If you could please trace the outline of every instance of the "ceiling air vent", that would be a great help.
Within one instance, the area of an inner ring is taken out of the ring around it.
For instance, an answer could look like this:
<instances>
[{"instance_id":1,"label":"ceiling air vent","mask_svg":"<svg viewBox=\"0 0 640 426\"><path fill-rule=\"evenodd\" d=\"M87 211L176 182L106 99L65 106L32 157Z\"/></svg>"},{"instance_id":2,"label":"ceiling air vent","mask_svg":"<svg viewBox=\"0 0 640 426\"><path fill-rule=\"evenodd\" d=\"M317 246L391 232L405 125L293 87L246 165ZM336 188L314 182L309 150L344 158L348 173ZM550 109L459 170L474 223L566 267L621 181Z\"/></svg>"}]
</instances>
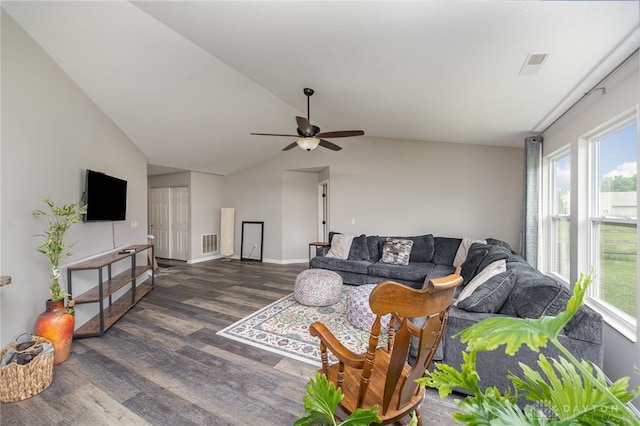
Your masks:
<instances>
[{"instance_id":1,"label":"ceiling air vent","mask_svg":"<svg viewBox=\"0 0 640 426\"><path fill-rule=\"evenodd\" d=\"M529 53L519 73L521 75L533 75L537 74L546 60L549 55L548 53Z\"/></svg>"}]
</instances>

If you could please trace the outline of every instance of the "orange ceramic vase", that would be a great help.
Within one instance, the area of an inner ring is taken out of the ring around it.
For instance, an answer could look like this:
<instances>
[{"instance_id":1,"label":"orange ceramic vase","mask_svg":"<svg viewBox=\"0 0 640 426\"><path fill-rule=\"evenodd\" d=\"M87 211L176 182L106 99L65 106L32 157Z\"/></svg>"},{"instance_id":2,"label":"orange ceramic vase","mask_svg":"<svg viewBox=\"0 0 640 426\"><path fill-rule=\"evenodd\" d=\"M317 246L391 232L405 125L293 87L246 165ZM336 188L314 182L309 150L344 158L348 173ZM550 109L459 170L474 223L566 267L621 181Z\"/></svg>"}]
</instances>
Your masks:
<instances>
[{"instance_id":1,"label":"orange ceramic vase","mask_svg":"<svg viewBox=\"0 0 640 426\"><path fill-rule=\"evenodd\" d=\"M46 311L42 313L37 317L35 325L35 334L47 339L52 343L54 350L54 365L64 362L70 355L72 341L75 324L75 318L73 308L65 307L64 300L56 301L46 300Z\"/></svg>"}]
</instances>

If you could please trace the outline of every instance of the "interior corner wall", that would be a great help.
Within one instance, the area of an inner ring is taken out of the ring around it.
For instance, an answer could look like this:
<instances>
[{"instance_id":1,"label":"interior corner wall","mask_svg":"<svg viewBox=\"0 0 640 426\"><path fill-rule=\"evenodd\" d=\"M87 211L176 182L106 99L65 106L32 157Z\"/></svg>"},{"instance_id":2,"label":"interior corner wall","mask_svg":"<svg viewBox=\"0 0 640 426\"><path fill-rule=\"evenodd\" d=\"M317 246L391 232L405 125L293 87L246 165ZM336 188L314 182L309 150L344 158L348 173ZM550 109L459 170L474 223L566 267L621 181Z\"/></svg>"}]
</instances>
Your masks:
<instances>
[{"instance_id":1,"label":"interior corner wall","mask_svg":"<svg viewBox=\"0 0 640 426\"><path fill-rule=\"evenodd\" d=\"M283 232L282 228L283 208L282 171L287 170L278 167L274 168L271 163L267 161L239 172L224 176L223 181L223 206L235 208L234 245L234 256L240 257L242 225L242 221L260 221L264 222L263 250L262 255L265 261L273 260L278 262L284 259L282 250L283 244Z\"/></svg>"},{"instance_id":2,"label":"interior corner wall","mask_svg":"<svg viewBox=\"0 0 640 426\"><path fill-rule=\"evenodd\" d=\"M128 180L127 221L85 223L73 225L64 238L69 243L76 242L72 249L73 256L64 262L70 262L130 244L147 243L147 172L146 157L23 30L5 11L0 9L1 21L2 150L1 155L1 207L0 237L2 273L12 276L12 284L0 288L0 346L4 346L20 333L33 331L35 317L45 309L45 302L49 297L49 263L45 256L35 250L42 240L33 236L43 233L47 223L31 215L33 211L44 206L40 200L49 196L58 204L78 202L83 192L85 170L90 169ZM63 270L62 286L66 286L66 275ZM76 326L83 320L77 317Z\"/></svg>"},{"instance_id":3,"label":"interior corner wall","mask_svg":"<svg viewBox=\"0 0 640 426\"><path fill-rule=\"evenodd\" d=\"M521 141L516 141L518 148L358 137L343 141L343 150L336 152L320 148L308 152L298 149L288 151L247 169L225 176L223 187L225 207L236 207L237 221L236 242L239 253L240 220L265 220L264 258L286 260L283 250L283 224L284 210L282 171L291 170L329 170L330 192L330 215L331 230L350 234L417 235L428 233L440 236L484 238L491 237L503 240L518 248L524 155ZM317 227L314 223L304 247L308 249L308 242L316 240ZM316 197L317 187L311 190Z\"/></svg>"}]
</instances>

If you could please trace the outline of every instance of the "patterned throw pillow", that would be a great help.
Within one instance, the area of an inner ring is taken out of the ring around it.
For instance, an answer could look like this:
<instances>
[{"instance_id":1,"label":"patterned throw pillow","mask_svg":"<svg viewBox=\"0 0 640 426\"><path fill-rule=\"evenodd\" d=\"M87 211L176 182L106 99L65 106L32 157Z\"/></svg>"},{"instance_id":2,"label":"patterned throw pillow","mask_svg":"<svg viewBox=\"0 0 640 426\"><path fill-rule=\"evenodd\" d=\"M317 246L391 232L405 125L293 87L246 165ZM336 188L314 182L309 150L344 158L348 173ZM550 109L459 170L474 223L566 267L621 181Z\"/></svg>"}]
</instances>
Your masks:
<instances>
[{"instance_id":1,"label":"patterned throw pillow","mask_svg":"<svg viewBox=\"0 0 640 426\"><path fill-rule=\"evenodd\" d=\"M413 244L413 240L397 239L387 238L387 239L383 247L382 253L381 262L386 263L406 266L409 263L410 255Z\"/></svg>"}]
</instances>

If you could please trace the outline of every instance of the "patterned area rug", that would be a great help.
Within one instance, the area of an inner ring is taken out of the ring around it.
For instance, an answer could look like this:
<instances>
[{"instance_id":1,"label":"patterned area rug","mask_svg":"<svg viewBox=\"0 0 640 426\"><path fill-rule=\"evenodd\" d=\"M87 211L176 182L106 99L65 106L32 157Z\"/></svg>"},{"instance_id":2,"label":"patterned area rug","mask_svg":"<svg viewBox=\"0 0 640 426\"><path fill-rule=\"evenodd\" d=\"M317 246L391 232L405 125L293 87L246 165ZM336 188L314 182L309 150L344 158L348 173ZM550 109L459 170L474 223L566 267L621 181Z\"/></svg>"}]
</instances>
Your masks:
<instances>
[{"instance_id":1,"label":"patterned area rug","mask_svg":"<svg viewBox=\"0 0 640 426\"><path fill-rule=\"evenodd\" d=\"M322 307L305 306L297 303L292 294L269 305L217 333L222 336L269 351L302 361L320 367L319 339L309 334L309 326L314 322L318 321L324 323L345 346L356 353L362 353L366 351L369 337L369 333L358 330L347 322L346 315L346 300L348 292L355 287L349 286L343 286L341 300L334 305ZM380 345L386 344L386 335L382 334ZM330 352L330 362L337 362Z\"/></svg>"}]
</instances>

